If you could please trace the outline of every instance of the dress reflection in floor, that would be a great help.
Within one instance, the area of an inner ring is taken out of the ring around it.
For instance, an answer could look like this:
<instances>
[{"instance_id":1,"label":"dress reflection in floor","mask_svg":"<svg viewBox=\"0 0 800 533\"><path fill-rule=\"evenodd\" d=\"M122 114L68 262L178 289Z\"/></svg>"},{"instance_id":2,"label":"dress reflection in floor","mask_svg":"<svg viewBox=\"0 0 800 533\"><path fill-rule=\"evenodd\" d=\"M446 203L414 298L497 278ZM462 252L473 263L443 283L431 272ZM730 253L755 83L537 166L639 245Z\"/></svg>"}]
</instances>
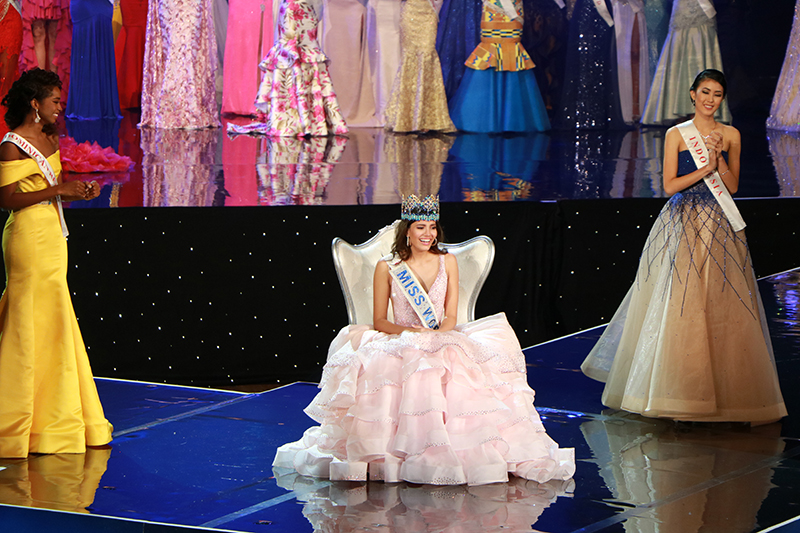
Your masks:
<instances>
[{"instance_id":1,"label":"dress reflection in floor","mask_svg":"<svg viewBox=\"0 0 800 533\"><path fill-rule=\"evenodd\" d=\"M482 533L496 531L530 531L543 512L561 496L571 496L575 484L573 480L558 481L552 480L544 484L511 476L509 482L478 486L440 486L432 485L412 486L404 482L391 484L376 482L359 483L343 482L321 482L317 479L298 475L292 471L276 468L274 472L279 486L295 492L303 505L303 514L317 531L339 531L378 530L388 533L443 531L458 531L462 533Z\"/></svg>"},{"instance_id":2,"label":"dress reflection in floor","mask_svg":"<svg viewBox=\"0 0 800 533\"><path fill-rule=\"evenodd\" d=\"M258 175L258 196L260 205L317 205L323 203L324 194L334 166L344 151L347 141L345 137L313 137L309 138L287 137L266 138L266 149L259 158L256 168Z\"/></svg>"},{"instance_id":3,"label":"dress reflection in floor","mask_svg":"<svg viewBox=\"0 0 800 533\"><path fill-rule=\"evenodd\" d=\"M143 152L143 207L178 206L209 206L213 204L216 189L214 167L219 130L213 129L188 130L184 129L159 129L141 128L141 144Z\"/></svg>"},{"instance_id":4,"label":"dress reflection in floor","mask_svg":"<svg viewBox=\"0 0 800 533\"><path fill-rule=\"evenodd\" d=\"M783 132L776 130L768 130L767 135L770 152L777 176L781 197L800 196L800 132Z\"/></svg>"},{"instance_id":5,"label":"dress reflection in floor","mask_svg":"<svg viewBox=\"0 0 800 533\"><path fill-rule=\"evenodd\" d=\"M105 448L87 448L85 453L76 454L64 453L48 455L30 456L26 460L4 465L0 470L0 501L5 505L11 505L43 508L80 513L88 513L87 508L93 503L95 495L111 454L111 447Z\"/></svg>"},{"instance_id":6,"label":"dress reflection in floor","mask_svg":"<svg viewBox=\"0 0 800 533\"><path fill-rule=\"evenodd\" d=\"M767 458L781 454L785 443L780 437L781 427L778 423L751 429L742 426L740 433L719 427L706 429L657 420L645 419L637 415L626 415L629 419L609 418L593 420L581 423L581 430L589 445L602 478L616 500L627 509L634 509L623 525L627 533L642 533L654 531L693 533L704 531L724 531L728 533L743 533L753 531L757 525L756 516L772 485L773 468L767 465L762 468L752 468L754 456ZM723 484L710 482L726 475L734 477ZM614 411L605 411L610 415L621 414ZM751 471L741 472L751 466Z\"/></svg>"}]
</instances>

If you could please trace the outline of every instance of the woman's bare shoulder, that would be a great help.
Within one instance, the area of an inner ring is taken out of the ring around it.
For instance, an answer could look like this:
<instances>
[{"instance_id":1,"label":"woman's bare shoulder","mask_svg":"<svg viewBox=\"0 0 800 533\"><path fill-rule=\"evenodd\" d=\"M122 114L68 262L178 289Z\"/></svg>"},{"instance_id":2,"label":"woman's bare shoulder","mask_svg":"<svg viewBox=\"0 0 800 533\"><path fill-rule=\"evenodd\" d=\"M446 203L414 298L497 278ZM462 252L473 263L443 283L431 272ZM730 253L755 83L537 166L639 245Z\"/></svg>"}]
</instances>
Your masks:
<instances>
[{"instance_id":1,"label":"woman's bare shoulder","mask_svg":"<svg viewBox=\"0 0 800 533\"><path fill-rule=\"evenodd\" d=\"M377 274L384 273L388 273L388 266L387 262L383 260L379 260L376 265L375 268L375 273Z\"/></svg>"},{"instance_id":2,"label":"woman's bare shoulder","mask_svg":"<svg viewBox=\"0 0 800 533\"><path fill-rule=\"evenodd\" d=\"M11 142L5 142L0 145L0 161L13 161L23 159L23 155L20 151L16 145Z\"/></svg>"},{"instance_id":3,"label":"woman's bare shoulder","mask_svg":"<svg viewBox=\"0 0 800 533\"><path fill-rule=\"evenodd\" d=\"M738 142L741 138L740 132L734 126L722 124L722 131L723 137L729 140Z\"/></svg>"}]
</instances>

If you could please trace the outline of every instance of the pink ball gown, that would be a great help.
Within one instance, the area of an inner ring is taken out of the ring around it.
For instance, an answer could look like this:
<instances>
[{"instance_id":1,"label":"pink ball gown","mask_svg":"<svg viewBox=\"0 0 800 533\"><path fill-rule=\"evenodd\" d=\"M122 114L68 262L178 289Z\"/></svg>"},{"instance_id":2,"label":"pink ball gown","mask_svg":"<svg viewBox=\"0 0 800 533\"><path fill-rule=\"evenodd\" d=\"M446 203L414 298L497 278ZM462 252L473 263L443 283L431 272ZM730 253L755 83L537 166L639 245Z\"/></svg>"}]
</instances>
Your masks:
<instances>
[{"instance_id":1,"label":"pink ball gown","mask_svg":"<svg viewBox=\"0 0 800 533\"><path fill-rule=\"evenodd\" d=\"M575 471L574 449L562 449L547 435L533 403L534 393L526 381L525 361L516 336L502 313L458 326L453 331L404 332L398 335L385 334L362 326L346 326L331 343L318 394L304 412L320 424L307 430L301 440L279 447L273 466L294 469L300 474L339 480L361 481L365 479L440 485L478 485L508 481L508 474L540 482L569 479ZM406 326L422 325L394 280L391 294L395 323ZM428 293L438 316L443 316L447 277L442 255L438 274Z\"/></svg>"}]
</instances>

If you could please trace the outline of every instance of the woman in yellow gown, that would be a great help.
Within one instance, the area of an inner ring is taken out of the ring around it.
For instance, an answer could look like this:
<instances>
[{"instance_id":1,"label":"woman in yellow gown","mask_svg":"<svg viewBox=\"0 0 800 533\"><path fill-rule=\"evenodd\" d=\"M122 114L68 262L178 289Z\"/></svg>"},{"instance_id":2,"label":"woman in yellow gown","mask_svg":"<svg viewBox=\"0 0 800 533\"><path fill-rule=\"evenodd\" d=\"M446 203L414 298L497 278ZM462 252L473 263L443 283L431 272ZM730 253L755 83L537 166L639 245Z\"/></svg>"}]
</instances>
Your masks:
<instances>
[{"instance_id":1,"label":"woman in yellow gown","mask_svg":"<svg viewBox=\"0 0 800 533\"><path fill-rule=\"evenodd\" d=\"M2 100L6 108L5 121L11 131L0 144L0 207L10 211L3 234L3 253L6 271L6 287L0 303L0 457L25 457L30 453L84 453L87 447L110 443L112 428L104 416L72 305L66 280L67 264L66 228L60 202L96 198L100 188L95 182L62 182L58 146L54 124L61 110L61 82L55 73L33 68L22 74Z\"/></svg>"}]
</instances>

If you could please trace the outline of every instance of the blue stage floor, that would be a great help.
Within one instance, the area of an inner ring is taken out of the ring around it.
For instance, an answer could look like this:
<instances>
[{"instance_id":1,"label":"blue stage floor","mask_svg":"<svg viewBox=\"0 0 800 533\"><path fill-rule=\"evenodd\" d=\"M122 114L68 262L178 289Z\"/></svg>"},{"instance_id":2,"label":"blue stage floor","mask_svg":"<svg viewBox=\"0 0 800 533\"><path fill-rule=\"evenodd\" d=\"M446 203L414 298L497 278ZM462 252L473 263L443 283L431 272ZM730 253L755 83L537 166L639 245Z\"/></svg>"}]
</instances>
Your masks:
<instances>
[{"instance_id":1,"label":"blue stage floor","mask_svg":"<svg viewBox=\"0 0 800 533\"><path fill-rule=\"evenodd\" d=\"M599 403L601 385L581 375L578 366L603 328L596 328L526 349L528 375L549 434L563 447L575 447L579 466L572 481L543 484L515 479L509 483L477 487L437 487L402 484L328 482L273 471L270 465L277 445L299 438L311 422L301 411L317 391L315 384L297 383L263 393L251 394L104 379L96 380L107 416L116 425L113 446L76 455L32 456L25 460L0 460L0 532L125 532L230 531L279 533L312 532L488 532L492 531L601 532L739 532L770 531L785 533L800 531L800 521L789 522L800 514L800 416L800 288L800 269L760 280L789 416L779 423L753 428L738 424L694 424L659 421L607 410Z\"/></svg>"}]
</instances>

